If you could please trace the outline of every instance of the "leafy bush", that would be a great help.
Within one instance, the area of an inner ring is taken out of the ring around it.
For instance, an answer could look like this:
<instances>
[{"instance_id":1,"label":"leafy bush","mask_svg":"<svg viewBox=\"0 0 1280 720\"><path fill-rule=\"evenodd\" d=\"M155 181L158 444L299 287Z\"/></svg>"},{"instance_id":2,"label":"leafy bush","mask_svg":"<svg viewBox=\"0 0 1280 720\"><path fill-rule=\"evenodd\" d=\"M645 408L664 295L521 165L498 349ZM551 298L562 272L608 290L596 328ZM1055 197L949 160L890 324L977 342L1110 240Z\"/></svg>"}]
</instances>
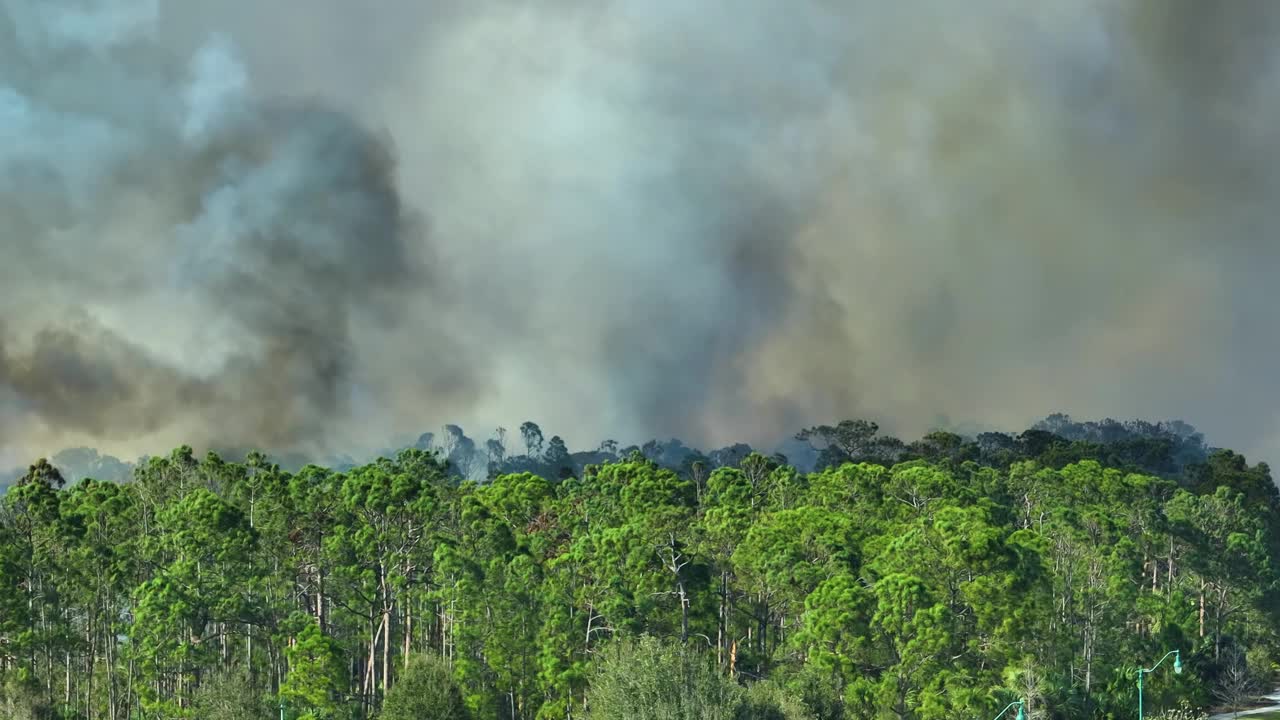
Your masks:
<instances>
[{"instance_id":1,"label":"leafy bush","mask_svg":"<svg viewBox=\"0 0 1280 720\"><path fill-rule=\"evenodd\" d=\"M412 660L398 681L388 692L379 720L464 720L470 716L461 692L448 665L436 656L418 656Z\"/></svg>"},{"instance_id":2,"label":"leafy bush","mask_svg":"<svg viewBox=\"0 0 1280 720\"><path fill-rule=\"evenodd\" d=\"M691 645L668 644L647 636L638 640L620 642L610 649L589 691L589 717L595 720L791 720L809 720L813 717L803 704L776 682L761 682L744 689L716 668L710 658Z\"/></svg>"},{"instance_id":3,"label":"leafy bush","mask_svg":"<svg viewBox=\"0 0 1280 720\"><path fill-rule=\"evenodd\" d=\"M634 641L619 642L608 651L588 696L590 719L596 720L732 720L743 693L737 685L716 671L707 659L690 647L664 644L650 636Z\"/></svg>"},{"instance_id":4,"label":"leafy bush","mask_svg":"<svg viewBox=\"0 0 1280 720\"><path fill-rule=\"evenodd\" d=\"M792 695L780 684L771 680L752 683L738 705L736 720L815 720L815 715L797 698Z\"/></svg>"},{"instance_id":5,"label":"leafy bush","mask_svg":"<svg viewBox=\"0 0 1280 720\"><path fill-rule=\"evenodd\" d=\"M225 672L206 677L194 695L192 704L193 716L202 720L275 720L276 711L261 693L254 689L242 672Z\"/></svg>"}]
</instances>

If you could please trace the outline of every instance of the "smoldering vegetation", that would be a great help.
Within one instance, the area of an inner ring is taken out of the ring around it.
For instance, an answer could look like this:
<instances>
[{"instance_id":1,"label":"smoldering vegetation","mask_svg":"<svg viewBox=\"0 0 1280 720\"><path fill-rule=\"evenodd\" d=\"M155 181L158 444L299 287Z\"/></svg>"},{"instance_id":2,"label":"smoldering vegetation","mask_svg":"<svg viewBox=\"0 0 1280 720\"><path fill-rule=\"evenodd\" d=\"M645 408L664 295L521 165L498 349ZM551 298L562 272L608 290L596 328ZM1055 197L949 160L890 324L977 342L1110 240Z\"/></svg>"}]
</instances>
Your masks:
<instances>
[{"instance_id":1,"label":"smoldering vegetation","mask_svg":"<svg viewBox=\"0 0 1280 720\"><path fill-rule=\"evenodd\" d=\"M0 360L1 445L24 455L87 444L128 457L180 443L328 454L374 450L397 432L451 422L478 428L539 416L576 448L607 438L679 437L696 446L770 445L824 418L874 417L895 435L916 438L935 426L1023 427L1049 407L1084 416L1194 417L1198 426L1255 456L1273 453L1277 436L1270 363L1280 349L1271 314L1280 250L1267 234L1276 206L1277 6L1270 2L942 2L648 3L386 2L370 15L333 0L302 2L7 1L0 9L0 293L5 331Z\"/></svg>"}]
</instances>

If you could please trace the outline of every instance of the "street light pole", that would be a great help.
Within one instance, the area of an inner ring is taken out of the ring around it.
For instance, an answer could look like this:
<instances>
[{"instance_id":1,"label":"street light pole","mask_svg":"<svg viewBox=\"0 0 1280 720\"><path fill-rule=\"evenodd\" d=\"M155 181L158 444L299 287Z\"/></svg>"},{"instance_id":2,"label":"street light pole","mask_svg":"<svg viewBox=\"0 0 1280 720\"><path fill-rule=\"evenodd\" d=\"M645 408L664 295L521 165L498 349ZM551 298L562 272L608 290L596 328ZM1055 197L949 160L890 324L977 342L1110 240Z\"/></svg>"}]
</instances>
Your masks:
<instances>
[{"instance_id":1,"label":"street light pole","mask_svg":"<svg viewBox=\"0 0 1280 720\"><path fill-rule=\"evenodd\" d=\"M1143 681L1144 675L1154 672L1161 664L1171 656L1174 656L1174 670L1175 674L1181 674L1182 670L1182 665L1180 661L1180 651L1176 650L1168 653L1159 661L1149 669L1139 668L1137 681L1138 689L1138 720L1143 720Z\"/></svg>"},{"instance_id":2,"label":"street light pole","mask_svg":"<svg viewBox=\"0 0 1280 720\"><path fill-rule=\"evenodd\" d=\"M1015 720L1025 720L1024 704L1024 700L1018 700L1005 707L993 720L999 720L1011 707L1018 706L1018 711Z\"/></svg>"}]
</instances>

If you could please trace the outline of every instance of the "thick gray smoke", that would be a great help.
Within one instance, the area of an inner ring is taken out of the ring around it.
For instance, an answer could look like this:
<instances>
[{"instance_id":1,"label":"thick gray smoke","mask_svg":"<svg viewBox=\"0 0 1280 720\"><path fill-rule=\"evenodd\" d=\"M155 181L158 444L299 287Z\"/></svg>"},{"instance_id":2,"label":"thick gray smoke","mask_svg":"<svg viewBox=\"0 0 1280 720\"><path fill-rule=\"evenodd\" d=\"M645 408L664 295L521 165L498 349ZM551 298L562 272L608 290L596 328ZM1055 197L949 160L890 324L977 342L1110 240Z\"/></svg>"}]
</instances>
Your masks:
<instances>
[{"instance_id":1,"label":"thick gray smoke","mask_svg":"<svg viewBox=\"0 0 1280 720\"><path fill-rule=\"evenodd\" d=\"M347 447L456 420L471 429L533 417L577 447L602 439L679 435L697 443L770 442L806 424L862 415L909 436L945 418L1018 428L1055 409L1086 417L1187 417L1217 442L1268 457L1280 450L1280 418L1269 401L1280 340L1271 318L1280 249L1269 235L1280 191L1280 6L1267 0L1083 0L1073 3L834 0L388 1L369 6L342 1L0 0L0 287L5 328L0 374L5 439L44 447L84 439L110 450L177 441Z\"/></svg>"},{"instance_id":2,"label":"thick gray smoke","mask_svg":"<svg viewBox=\"0 0 1280 720\"><path fill-rule=\"evenodd\" d=\"M0 349L0 385L8 394L5 431L22 443L50 435L79 435L107 443L132 441L159 433L166 438L287 448L325 443L348 417L361 353L376 352L353 327L395 328L404 296L431 294L423 224L400 202L389 145L346 115L314 102L256 97L232 42L216 34L194 52L185 68L155 43L156 3L43 3L9 0L0 30L3 73L0 77L0 215L6 219L0 267L6 329Z\"/></svg>"}]
</instances>

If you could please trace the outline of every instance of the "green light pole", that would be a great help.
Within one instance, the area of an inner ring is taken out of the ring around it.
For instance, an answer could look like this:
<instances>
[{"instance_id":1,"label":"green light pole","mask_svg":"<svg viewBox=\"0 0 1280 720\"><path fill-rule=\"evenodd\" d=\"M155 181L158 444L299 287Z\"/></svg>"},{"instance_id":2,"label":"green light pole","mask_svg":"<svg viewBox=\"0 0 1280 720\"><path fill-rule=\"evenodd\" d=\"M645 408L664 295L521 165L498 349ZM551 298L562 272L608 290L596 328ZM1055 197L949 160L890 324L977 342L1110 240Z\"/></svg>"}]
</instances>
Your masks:
<instances>
[{"instance_id":1,"label":"green light pole","mask_svg":"<svg viewBox=\"0 0 1280 720\"><path fill-rule=\"evenodd\" d=\"M999 720L1011 707L1018 706L1018 711L1015 720L1025 720L1024 704L1024 700L1018 700L1005 707L993 720Z\"/></svg>"},{"instance_id":2,"label":"green light pole","mask_svg":"<svg viewBox=\"0 0 1280 720\"><path fill-rule=\"evenodd\" d=\"M1180 661L1180 651L1176 650L1168 653L1158 662L1149 669L1138 668L1138 720L1143 720L1143 681L1144 675L1154 672L1169 656L1174 656L1174 670L1175 674L1181 674L1182 670L1182 665Z\"/></svg>"}]
</instances>

